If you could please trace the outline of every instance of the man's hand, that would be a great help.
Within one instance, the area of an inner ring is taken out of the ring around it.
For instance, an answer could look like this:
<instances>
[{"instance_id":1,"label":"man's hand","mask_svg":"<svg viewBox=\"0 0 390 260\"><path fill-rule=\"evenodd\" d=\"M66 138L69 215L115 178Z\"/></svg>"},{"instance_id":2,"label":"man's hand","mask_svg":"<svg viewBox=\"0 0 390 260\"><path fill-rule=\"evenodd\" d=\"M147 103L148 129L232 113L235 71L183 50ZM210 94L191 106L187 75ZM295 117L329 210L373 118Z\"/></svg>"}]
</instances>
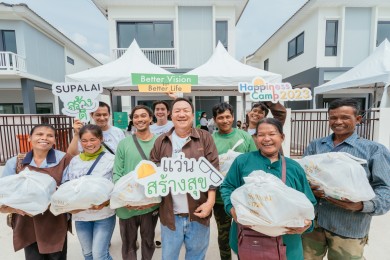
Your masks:
<instances>
[{"instance_id":1,"label":"man's hand","mask_svg":"<svg viewBox=\"0 0 390 260\"><path fill-rule=\"evenodd\" d=\"M305 223L304 227L286 227L287 231L286 230L286 234L301 234L303 233L311 226L312 222L311 220L305 220L304 225Z\"/></svg>"},{"instance_id":2,"label":"man's hand","mask_svg":"<svg viewBox=\"0 0 390 260\"><path fill-rule=\"evenodd\" d=\"M74 133L78 135L80 130L83 126L83 124L79 119L75 118L74 120L73 127Z\"/></svg>"},{"instance_id":3,"label":"man's hand","mask_svg":"<svg viewBox=\"0 0 390 260\"><path fill-rule=\"evenodd\" d=\"M325 198L325 192L323 190L322 191L318 185L316 185L310 184L310 188L311 188L313 193L315 197L320 198Z\"/></svg>"},{"instance_id":4,"label":"man's hand","mask_svg":"<svg viewBox=\"0 0 390 260\"><path fill-rule=\"evenodd\" d=\"M159 205L159 203L151 203L153 204L149 204L140 206L134 206L128 205L124 208L126 208L130 210L143 210Z\"/></svg>"},{"instance_id":5,"label":"man's hand","mask_svg":"<svg viewBox=\"0 0 390 260\"><path fill-rule=\"evenodd\" d=\"M209 216L211 214L214 203L208 202L206 200L206 202L202 204L195 210L194 215L200 218L205 218Z\"/></svg>"},{"instance_id":6,"label":"man's hand","mask_svg":"<svg viewBox=\"0 0 390 260\"><path fill-rule=\"evenodd\" d=\"M338 200L330 197L325 197L326 200L338 206L347 210L356 211L361 211L363 208L363 202L353 202L347 199Z\"/></svg>"}]
</instances>

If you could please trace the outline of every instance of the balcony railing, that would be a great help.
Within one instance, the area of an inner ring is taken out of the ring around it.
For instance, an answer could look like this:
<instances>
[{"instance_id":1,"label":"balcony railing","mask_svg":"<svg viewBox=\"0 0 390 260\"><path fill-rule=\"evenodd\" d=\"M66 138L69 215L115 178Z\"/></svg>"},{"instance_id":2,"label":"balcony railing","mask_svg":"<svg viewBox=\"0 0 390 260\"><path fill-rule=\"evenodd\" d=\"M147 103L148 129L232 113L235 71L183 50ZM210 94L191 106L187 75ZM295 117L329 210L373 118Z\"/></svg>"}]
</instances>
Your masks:
<instances>
[{"instance_id":1,"label":"balcony railing","mask_svg":"<svg viewBox=\"0 0 390 260\"><path fill-rule=\"evenodd\" d=\"M177 67L176 60L176 49L174 48L143 48L141 49L145 55L152 63L161 67L170 68L175 68ZM113 49L113 59L117 59L123 55L127 49L125 48L116 48L118 49Z\"/></svg>"},{"instance_id":2,"label":"balcony railing","mask_svg":"<svg viewBox=\"0 0 390 260\"><path fill-rule=\"evenodd\" d=\"M25 58L24 58L19 55L12 52L0 52L0 73L9 72L26 72Z\"/></svg>"}]
</instances>

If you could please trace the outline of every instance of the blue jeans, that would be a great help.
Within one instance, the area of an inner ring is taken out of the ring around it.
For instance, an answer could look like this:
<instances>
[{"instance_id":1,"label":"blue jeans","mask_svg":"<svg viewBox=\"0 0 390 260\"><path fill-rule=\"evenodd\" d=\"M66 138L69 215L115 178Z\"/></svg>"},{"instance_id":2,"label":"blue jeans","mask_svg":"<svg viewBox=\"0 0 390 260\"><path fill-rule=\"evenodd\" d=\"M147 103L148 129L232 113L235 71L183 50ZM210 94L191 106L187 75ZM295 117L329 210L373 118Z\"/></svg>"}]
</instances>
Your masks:
<instances>
[{"instance_id":1,"label":"blue jeans","mask_svg":"<svg viewBox=\"0 0 390 260\"><path fill-rule=\"evenodd\" d=\"M174 231L165 226L161 224L162 250L162 260L177 260L179 257L180 249L184 241L186 251L185 258L187 260L200 260L204 259L209 245L210 227L205 226L195 221L189 221L189 217L182 217L175 214L175 224L176 230Z\"/></svg>"},{"instance_id":2,"label":"blue jeans","mask_svg":"<svg viewBox=\"0 0 390 260\"><path fill-rule=\"evenodd\" d=\"M75 221L75 225L77 233L78 238L82 248L83 253L85 260L113 260L109 252L109 247L112 235L115 227L116 219L116 214L110 217L105 219L94 221Z\"/></svg>"}]
</instances>

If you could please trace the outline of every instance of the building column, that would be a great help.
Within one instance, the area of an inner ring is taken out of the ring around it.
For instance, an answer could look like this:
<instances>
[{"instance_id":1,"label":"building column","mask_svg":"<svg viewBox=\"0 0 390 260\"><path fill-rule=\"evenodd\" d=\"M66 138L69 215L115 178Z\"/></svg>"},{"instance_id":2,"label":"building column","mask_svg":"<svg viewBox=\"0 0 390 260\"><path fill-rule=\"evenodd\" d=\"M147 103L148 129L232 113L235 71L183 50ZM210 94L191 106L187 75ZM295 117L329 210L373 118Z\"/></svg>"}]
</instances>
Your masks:
<instances>
[{"instance_id":1,"label":"building column","mask_svg":"<svg viewBox=\"0 0 390 260\"><path fill-rule=\"evenodd\" d=\"M21 78L21 84L22 92L23 104L24 114L36 114L36 104L35 99L34 84L31 80L23 78L22 80Z\"/></svg>"},{"instance_id":2,"label":"building column","mask_svg":"<svg viewBox=\"0 0 390 260\"><path fill-rule=\"evenodd\" d=\"M112 114L114 113L112 112L122 112L122 103L121 96L112 96L112 108L111 106Z\"/></svg>"}]
</instances>

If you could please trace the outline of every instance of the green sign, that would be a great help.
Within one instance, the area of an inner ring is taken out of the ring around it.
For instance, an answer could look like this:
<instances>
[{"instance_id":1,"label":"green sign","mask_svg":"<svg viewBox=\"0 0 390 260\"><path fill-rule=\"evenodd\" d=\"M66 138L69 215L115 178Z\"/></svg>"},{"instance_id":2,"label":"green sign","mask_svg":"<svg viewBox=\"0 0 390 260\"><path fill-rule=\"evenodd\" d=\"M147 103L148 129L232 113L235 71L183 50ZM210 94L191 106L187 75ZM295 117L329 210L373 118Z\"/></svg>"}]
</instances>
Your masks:
<instances>
[{"instance_id":1,"label":"green sign","mask_svg":"<svg viewBox=\"0 0 390 260\"><path fill-rule=\"evenodd\" d=\"M114 112L114 126L115 126L121 129L127 129L128 125L128 116L127 112Z\"/></svg>"},{"instance_id":2,"label":"green sign","mask_svg":"<svg viewBox=\"0 0 390 260\"><path fill-rule=\"evenodd\" d=\"M145 74L133 73L131 74L132 78L132 82L134 85L151 84L184 84L197 85L198 83L198 76L196 75L189 75L167 74Z\"/></svg>"}]
</instances>

